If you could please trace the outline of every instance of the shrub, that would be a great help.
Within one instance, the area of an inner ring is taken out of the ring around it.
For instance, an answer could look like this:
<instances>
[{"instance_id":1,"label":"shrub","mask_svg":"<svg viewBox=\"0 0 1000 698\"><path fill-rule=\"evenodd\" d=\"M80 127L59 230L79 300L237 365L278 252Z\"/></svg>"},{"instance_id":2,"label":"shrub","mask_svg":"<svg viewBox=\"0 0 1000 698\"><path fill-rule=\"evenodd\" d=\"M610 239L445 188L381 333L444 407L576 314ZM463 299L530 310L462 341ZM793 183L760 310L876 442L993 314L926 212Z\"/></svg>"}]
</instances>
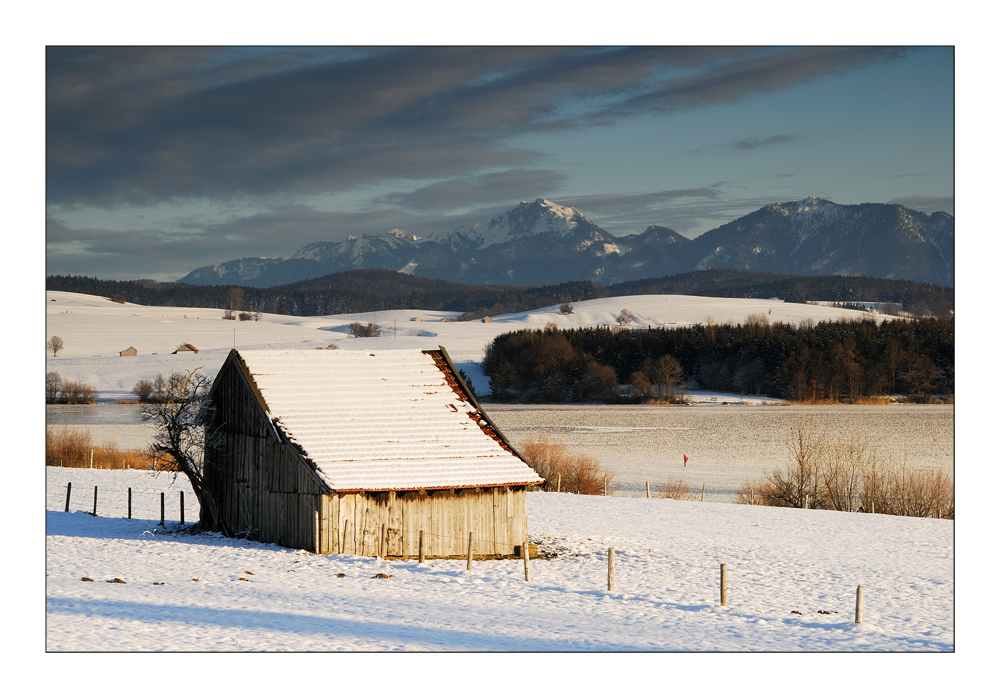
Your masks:
<instances>
[{"instance_id":1,"label":"shrub","mask_svg":"<svg viewBox=\"0 0 1000 698\"><path fill-rule=\"evenodd\" d=\"M93 403L97 395L97 390L94 386L81 382L67 380L62 383L60 390L60 401L69 404L88 404Z\"/></svg>"},{"instance_id":2,"label":"shrub","mask_svg":"<svg viewBox=\"0 0 1000 698\"><path fill-rule=\"evenodd\" d=\"M627 309L622 309L616 317L617 322L621 325L626 324L634 320L635 317L633 313Z\"/></svg>"},{"instance_id":3,"label":"shrub","mask_svg":"<svg viewBox=\"0 0 1000 698\"><path fill-rule=\"evenodd\" d=\"M239 313L238 317L240 321L249 321L257 319L254 313L246 311L243 311Z\"/></svg>"},{"instance_id":4,"label":"shrub","mask_svg":"<svg viewBox=\"0 0 1000 698\"><path fill-rule=\"evenodd\" d=\"M359 322L351 322L348 327L348 335L355 337L381 337L381 326L373 322L368 322L366 325Z\"/></svg>"},{"instance_id":5,"label":"shrub","mask_svg":"<svg viewBox=\"0 0 1000 698\"><path fill-rule=\"evenodd\" d=\"M679 479L670 479L662 482L651 484L651 494L656 497L680 500L695 500L696 496L684 480Z\"/></svg>"},{"instance_id":6,"label":"shrub","mask_svg":"<svg viewBox=\"0 0 1000 698\"><path fill-rule=\"evenodd\" d=\"M222 319L227 320L235 320L235 314L232 309L226 309L223 314Z\"/></svg>"},{"instance_id":7,"label":"shrub","mask_svg":"<svg viewBox=\"0 0 1000 698\"><path fill-rule=\"evenodd\" d=\"M329 344L325 347L316 347L316 350L334 350L338 349L338 345L332 343L330 344Z\"/></svg>"},{"instance_id":8,"label":"shrub","mask_svg":"<svg viewBox=\"0 0 1000 698\"><path fill-rule=\"evenodd\" d=\"M543 489L547 491L556 491L557 487L562 491L580 494L595 495L603 494L605 481L610 485L615 474L601 468L599 460L589 456L572 453L566 446L544 439L537 439L528 442L518 449L525 460L545 482Z\"/></svg>"},{"instance_id":9,"label":"shrub","mask_svg":"<svg viewBox=\"0 0 1000 698\"><path fill-rule=\"evenodd\" d=\"M573 304L565 303L560 306L559 312L564 315L573 314L574 310Z\"/></svg>"},{"instance_id":10,"label":"shrub","mask_svg":"<svg viewBox=\"0 0 1000 698\"><path fill-rule=\"evenodd\" d=\"M153 382L146 379L142 379L135 384L132 390L140 403L145 403L149 402L155 387Z\"/></svg>"}]
</instances>

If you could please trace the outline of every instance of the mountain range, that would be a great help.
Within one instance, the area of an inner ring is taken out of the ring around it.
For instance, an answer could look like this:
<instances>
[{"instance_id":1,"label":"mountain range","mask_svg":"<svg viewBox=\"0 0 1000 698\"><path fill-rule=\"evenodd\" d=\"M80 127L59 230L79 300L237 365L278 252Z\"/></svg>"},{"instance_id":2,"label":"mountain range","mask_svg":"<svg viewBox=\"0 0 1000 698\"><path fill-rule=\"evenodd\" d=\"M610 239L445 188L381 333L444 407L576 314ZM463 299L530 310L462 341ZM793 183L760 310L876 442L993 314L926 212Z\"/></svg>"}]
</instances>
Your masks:
<instances>
[{"instance_id":1,"label":"mountain range","mask_svg":"<svg viewBox=\"0 0 1000 698\"><path fill-rule=\"evenodd\" d=\"M178 283L208 285L278 286L351 269L390 269L420 276L474 284L543 285L575 280L595 281L608 285L625 281L716 268L804 275L858 275L954 286L954 216L940 211L929 215L894 204L840 205L814 196L800 201L771 204L691 239L663 226L649 226L643 233L616 237L582 215L579 210L542 199L522 203L493 217L487 224L477 224L423 237L400 229L333 242L311 242L287 258L250 257L202 267L181 278Z\"/></svg>"}]
</instances>

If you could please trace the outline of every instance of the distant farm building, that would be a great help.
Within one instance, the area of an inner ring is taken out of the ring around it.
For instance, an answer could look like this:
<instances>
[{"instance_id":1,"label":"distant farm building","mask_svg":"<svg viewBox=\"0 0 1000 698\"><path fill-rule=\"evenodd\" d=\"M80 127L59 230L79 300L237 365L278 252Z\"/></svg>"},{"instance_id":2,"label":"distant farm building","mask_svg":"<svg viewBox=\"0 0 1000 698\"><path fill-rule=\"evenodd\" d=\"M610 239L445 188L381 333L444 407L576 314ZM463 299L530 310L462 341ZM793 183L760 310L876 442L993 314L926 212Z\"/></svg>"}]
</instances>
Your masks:
<instances>
[{"instance_id":1,"label":"distant farm building","mask_svg":"<svg viewBox=\"0 0 1000 698\"><path fill-rule=\"evenodd\" d=\"M475 555L511 555L527 536L526 489L544 481L525 463L477 404L443 347L436 350L336 351L230 351L210 390L215 424L224 436L222 445L205 453L206 477L220 495L220 516L229 529L260 541L315 551L386 557L417 557L421 529L424 533L424 553L429 557L466 555L470 530L473 534Z\"/></svg>"},{"instance_id":2,"label":"distant farm building","mask_svg":"<svg viewBox=\"0 0 1000 698\"><path fill-rule=\"evenodd\" d=\"M137 356L137 349L133 346L131 346L127 349L119 352L119 356Z\"/></svg>"},{"instance_id":3,"label":"distant farm building","mask_svg":"<svg viewBox=\"0 0 1000 698\"><path fill-rule=\"evenodd\" d=\"M196 354L199 353L199 350L191 344L186 343L178 346L172 354L175 354L183 352L192 352Z\"/></svg>"}]
</instances>

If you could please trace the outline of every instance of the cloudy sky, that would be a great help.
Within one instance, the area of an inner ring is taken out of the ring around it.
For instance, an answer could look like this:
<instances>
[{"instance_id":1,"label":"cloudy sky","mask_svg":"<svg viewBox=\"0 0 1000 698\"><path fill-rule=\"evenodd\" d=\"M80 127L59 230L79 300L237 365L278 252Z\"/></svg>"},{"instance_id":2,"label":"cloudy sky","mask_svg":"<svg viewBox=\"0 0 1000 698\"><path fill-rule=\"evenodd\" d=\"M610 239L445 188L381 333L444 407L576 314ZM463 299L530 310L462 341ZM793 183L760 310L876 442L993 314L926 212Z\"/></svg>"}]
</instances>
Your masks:
<instances>
[{"instance_id":1,"label":"cloudy sky","mask_svg":"<svg viewBox=\"0 0 1000 698\"><path fill-rule=\"evenodd\" d=\"M665 225L691 238L773 201L798 200L814 194L839 203L896 202L924 211L954 211L954 51L950 48L809 47L799 48L650 47L550 48L61 48L46 48L46 273L173 280L200 266L246 256L286 257L310 242L403 228L420 235L484 221L519 202L542 197L574 207L614 235L642 232L650 224Z\"/></svg>"}]
</instances>

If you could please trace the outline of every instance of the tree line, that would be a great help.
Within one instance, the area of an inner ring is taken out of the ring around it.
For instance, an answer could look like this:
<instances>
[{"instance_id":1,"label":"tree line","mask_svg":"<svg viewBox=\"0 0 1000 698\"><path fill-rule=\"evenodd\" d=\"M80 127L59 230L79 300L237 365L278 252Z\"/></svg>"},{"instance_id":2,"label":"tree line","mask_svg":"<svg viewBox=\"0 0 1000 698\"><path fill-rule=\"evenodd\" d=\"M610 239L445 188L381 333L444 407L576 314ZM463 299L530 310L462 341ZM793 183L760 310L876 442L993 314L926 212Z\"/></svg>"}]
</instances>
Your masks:
<instances>
[{"instance_id":1,"label":"tree line","mask_svg":"<svg viewBox=\"0 0 1000 698\"><path fill-rule=\"evenodd\" d=\"M872 319L770 324L765 314L756 314L737 324L703 323L694 327L631 329L603 327L568 329L520 330L497 336L486 348L483 365L495 401L570 402L670 399L674 390L682 384L723 392L766 395L788 400L810 402L855 402L875 396L906 394L919 401L954 395L954 320L938 318L877 322Z\"/></svg>"},{"instance_id":2,"label":"tree line","mask_svg":"<svg viewBox=\"0 0 1000 698\"><path fill-rule=\"evenodd\" d=\"M347 271L283 286L264 288L231 285L205 286L147 280L118 281L79 276L47 276L47 290L82 293L143 305L209 307L254 313L263 312L302 316L328 315L397 309L440 310L462 313L461 319L466 320L610 296L672 294L748 298L778 298L788 302L830 301L847 304L868 301L894 303L909 314L947 316L954 307L954 289L910 281L857 276L797 276L723 269L712 269L650 279L623 282L608 286L586 280L541 287L466 284L418 277L380 268Z\"/></svg>"}]
</instances>

